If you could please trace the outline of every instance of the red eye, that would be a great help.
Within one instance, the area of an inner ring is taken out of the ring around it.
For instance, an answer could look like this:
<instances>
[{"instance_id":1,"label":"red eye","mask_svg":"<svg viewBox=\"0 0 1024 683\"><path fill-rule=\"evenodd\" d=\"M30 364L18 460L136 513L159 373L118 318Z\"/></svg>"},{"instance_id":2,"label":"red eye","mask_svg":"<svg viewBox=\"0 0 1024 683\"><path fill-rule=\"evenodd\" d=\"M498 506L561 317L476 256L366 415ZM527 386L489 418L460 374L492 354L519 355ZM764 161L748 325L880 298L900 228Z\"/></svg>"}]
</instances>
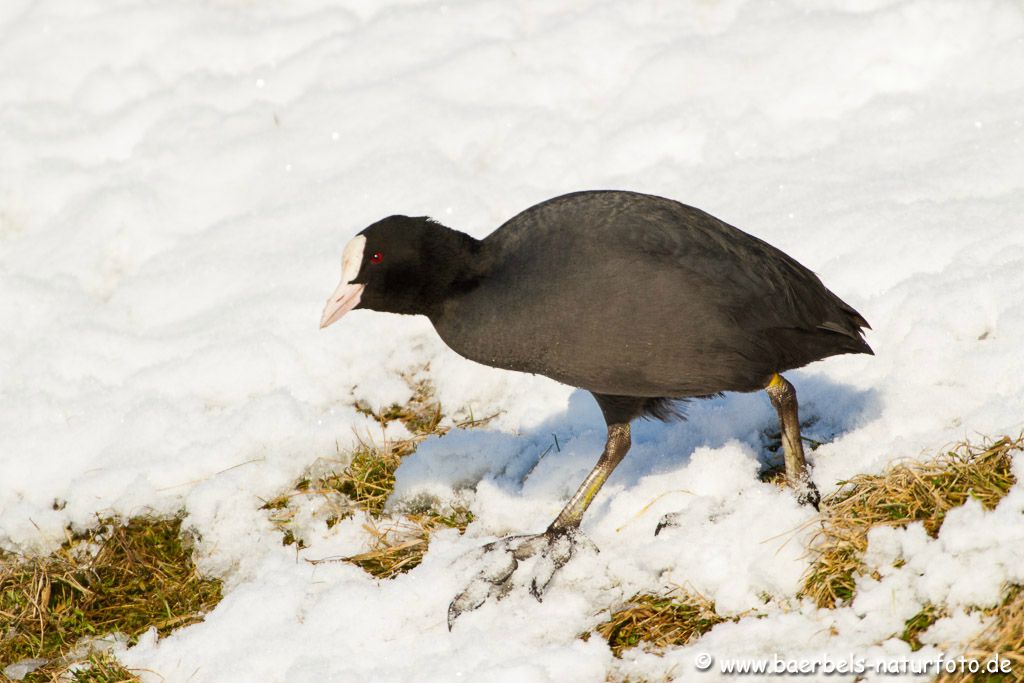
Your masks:
<instances>
[{"instance_id":1,"label":"red eye","mask_svg":"<svg viewBox=\"0 0 1024 683\"><path fill-rule=\"evenodd\" d=\"M371 263L378 264L382 262L383 256L381 252L374 252L371 257Z\"/></svg>"}]
</instances>

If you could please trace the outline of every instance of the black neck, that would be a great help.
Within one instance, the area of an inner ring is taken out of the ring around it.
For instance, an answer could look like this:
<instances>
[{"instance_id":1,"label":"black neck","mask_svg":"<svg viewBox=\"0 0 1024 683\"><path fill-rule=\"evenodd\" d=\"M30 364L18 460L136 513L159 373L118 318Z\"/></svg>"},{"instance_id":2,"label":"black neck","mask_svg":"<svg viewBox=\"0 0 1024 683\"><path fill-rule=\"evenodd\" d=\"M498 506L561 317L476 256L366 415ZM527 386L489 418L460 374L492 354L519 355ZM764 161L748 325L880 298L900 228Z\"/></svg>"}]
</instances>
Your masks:
<instances>
[{"instance_id":1,"label":"black neck","mask_svg":"<svg viewBox=\"0 0 1024 683\"><path fill-rule=\"evenodd\" d=\"M486 267L481 241L461 232L444 227L438 226L444 233L444 239L435 244L434 266L428 275L424 295L418 302L422 309L416 312L426 315L434 322L443 314L447 303L466 295L478 287Z\"/></svg>"}]
</instances>

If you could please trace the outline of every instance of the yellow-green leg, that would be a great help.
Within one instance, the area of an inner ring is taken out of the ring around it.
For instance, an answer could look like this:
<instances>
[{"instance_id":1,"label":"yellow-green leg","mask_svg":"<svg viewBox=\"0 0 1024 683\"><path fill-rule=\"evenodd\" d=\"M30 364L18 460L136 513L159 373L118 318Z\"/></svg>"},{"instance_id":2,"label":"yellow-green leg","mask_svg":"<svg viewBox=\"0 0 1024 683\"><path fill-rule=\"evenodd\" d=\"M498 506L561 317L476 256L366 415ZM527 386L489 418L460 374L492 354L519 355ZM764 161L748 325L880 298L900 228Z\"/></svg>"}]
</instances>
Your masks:
<instances>
[{"instance_id":1,"label":"yellow-green leg","mask_svg":"<svg viewBox=\"0 0 1024 683\"><path fill-rule=\"evenodd\" d=\"M810 477L801 441L797 397L793 385L776 372L772 376L765 389L779 417L782 443L784 454L787 483L796 491L799 502L813 505L817 510L820 500L820 495Z\"/></svg>"},{"instance_id":2,"label":"yellow-green leg","mask_svg":"<svg viewBox=\"0 0 1024 683\"><path fill-rule=\"evenodd\" d=\"M588 475L577 491L557 517L548 528L549 532L558 531L571 528L578 528L585 512L602 486L627 453L631 445L630 426L628 422L608 425L608 436L604 450L597 464Z\"/></svg>"}]
</instances>

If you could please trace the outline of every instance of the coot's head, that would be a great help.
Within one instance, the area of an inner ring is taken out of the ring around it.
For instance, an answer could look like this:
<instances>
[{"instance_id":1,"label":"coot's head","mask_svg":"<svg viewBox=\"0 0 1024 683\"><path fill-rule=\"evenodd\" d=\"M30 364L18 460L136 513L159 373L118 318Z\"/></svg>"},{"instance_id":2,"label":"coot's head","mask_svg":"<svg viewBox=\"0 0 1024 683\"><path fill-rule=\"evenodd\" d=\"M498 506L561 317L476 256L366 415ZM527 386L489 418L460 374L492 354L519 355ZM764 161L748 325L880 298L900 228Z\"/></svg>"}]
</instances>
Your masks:
<instances>
[{"instance_id":1,"label":"coot's head","mask_svg":"<svg viewBox=\"0 0 1024 683\"><path fill-rule=\"evenodd\" d=\"M356 235L344 248L341 266L342 271L341 282L329 298L323 311L320 327L326 327L357 307L386 312L428 315L442 304L454 283L460 282L479 243L472 237L439 224L425 217L409 217L395 215L374 223Z\"/></svg>"}]
</instances>

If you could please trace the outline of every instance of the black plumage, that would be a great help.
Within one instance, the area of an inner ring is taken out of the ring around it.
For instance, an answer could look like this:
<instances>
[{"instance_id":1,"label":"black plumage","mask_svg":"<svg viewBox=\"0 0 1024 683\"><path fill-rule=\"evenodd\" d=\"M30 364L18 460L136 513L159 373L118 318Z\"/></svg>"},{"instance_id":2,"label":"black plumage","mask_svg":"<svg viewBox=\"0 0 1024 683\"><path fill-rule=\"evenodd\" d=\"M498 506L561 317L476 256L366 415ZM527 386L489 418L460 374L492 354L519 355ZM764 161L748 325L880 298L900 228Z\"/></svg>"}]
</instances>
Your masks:
<instances>
[{"instance_id":1,"label":"black plumage","mask_svg":"<svg viewBox=\"0 0 1024 683\"><path fill-rule=\"evenodd\" d=\"M619 190L567 194L526 209L480 241L427 219L393 216L366 228L367 250L384 255L381 264L366 263L354 282L367 284L360 308L428 316L444 341L459 354L486 365L543 375L597 394L668 399L711 395L724 391L761 390L772 375L839 353L872 353L860 332L868 323L852 308L829 291L813 273L780 250L697 209L660 197ZM674 414L667 401L639 401L637 411L667 419Z\"/></svg>"}]
</instances>

